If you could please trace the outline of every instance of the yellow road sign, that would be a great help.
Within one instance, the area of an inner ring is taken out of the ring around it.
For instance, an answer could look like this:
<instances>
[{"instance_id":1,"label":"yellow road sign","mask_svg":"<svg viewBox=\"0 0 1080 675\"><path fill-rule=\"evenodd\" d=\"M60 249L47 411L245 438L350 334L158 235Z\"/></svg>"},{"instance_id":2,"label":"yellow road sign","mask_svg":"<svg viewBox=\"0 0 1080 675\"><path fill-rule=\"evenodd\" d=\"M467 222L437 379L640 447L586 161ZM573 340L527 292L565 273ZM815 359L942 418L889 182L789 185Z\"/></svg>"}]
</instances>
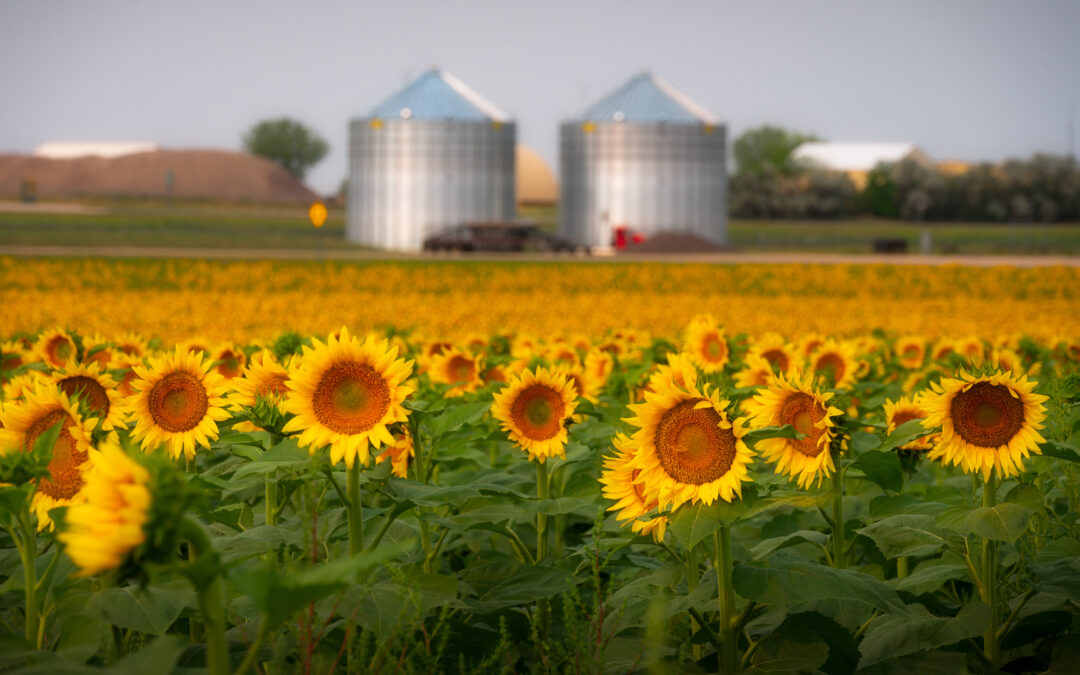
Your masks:
<instances>
[{"instance_id":1,"label":"yellow road sign","mask_svg":"<svg viewBox=\"0 0 1080 675\"><path fill-rule=\"evenodd\" d=\"M316 201L309 209L309 217L314 227L319 228L325 223L327 216L327 210L325 206L322 202Z\"/></svg>"}]
</instances>

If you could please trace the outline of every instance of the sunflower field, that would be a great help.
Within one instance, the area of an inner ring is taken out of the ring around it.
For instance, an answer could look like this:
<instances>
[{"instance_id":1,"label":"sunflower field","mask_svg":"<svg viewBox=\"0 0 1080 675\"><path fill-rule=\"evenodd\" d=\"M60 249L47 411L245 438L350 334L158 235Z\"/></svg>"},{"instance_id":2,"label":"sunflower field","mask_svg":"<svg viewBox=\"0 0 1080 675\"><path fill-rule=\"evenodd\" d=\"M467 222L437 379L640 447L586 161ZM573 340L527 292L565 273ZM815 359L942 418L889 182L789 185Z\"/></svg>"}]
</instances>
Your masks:
<instances>
[{"instance_id":1,"label":"sunflower field","mask_svg":"<svg viewBox=\"0 0 1080 675\"><path fill-rule=\"evenodd\" d=\"M378 263L363 264L170 261L0 260L0 670L27 673L829 673L1076 673L1080 668L1080 275L1078 269L884 266Z\"/></svg>"}]
</instances>

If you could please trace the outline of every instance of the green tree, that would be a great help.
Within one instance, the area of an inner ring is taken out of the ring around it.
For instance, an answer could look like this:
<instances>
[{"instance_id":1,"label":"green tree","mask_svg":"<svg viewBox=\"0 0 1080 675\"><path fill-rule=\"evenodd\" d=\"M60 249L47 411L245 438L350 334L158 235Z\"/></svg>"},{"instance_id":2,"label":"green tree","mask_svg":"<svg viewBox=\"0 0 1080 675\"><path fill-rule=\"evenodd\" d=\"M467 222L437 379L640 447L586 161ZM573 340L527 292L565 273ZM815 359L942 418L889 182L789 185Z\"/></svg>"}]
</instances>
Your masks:
<instances>
[{"instance_id":1,"label":"green tree","mask_svg":"<svg viewBox=\"0 0 1080 675\"><path fill-rule=\"evenodd\" d=\"M769 166L782 176L790 176L800 172L801 168L792 155L794 149L804 142L821 140L813 134L805 134L769 125L765 125L744 131L735 141L733 150L737 174L745 175L762 173Z\"/></svg>"},{"instance_id":2,"label":"green tree","mask_svg":"<svg viewBox=\"0 0 1080 675\"><path fill-rule=\"evenodd\" d=\"M290 118L277 118L258 122L247 131L243 138L244 149L251 154L264 157L279 164L293 176L299 180L304 178L308 170L324 158L330 148L325 140L301 122Z\"/></svg>"}]
</instances>

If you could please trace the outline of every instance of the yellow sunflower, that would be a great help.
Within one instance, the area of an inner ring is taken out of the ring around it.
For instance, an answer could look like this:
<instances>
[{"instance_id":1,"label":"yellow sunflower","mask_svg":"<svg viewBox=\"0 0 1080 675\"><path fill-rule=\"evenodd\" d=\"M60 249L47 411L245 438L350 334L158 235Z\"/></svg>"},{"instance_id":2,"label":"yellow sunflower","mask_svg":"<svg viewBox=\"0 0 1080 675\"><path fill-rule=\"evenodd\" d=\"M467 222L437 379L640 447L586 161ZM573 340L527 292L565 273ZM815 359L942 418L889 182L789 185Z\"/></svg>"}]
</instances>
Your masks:
<instances>
[{"instance_id":1,"label":"yellow sunflower","mask_svg":"<svg viewBox=\"0 0 1080 675\"><path fill-rule=\"evenodd\" d=\"M734 378L736 387L743 388L767 386L774 373L772 364L767 360L759 355L751 353L747 355L745 366L740 370L736 372Z\"/></svg>"},{"instance_id":2,"label":"yellow sunflower","mask_svg":"<svg viewBox=\"0 0 1080 675\"><path fill-rule=\"evenodd\" d=\"M655 369L650 375L643 393L665 391L673 387L679 388L686 391L697 384L698 371L695 362L689 355L676 353L668 353L666 364L658 364Z\"/></svg>"},{"instance_id":3,"label":"yellow sunflower","mask_svg":"<svg viewBox=\"0 0 1080 675\"><path fill-rule=\"evenodd\" d=\"M481 375L484 369L482 357L455 347L450 347L429 359L428 374L433 383L454 385L445 394L450 397L460 396L465 393L476 391L483 383Z\"/></svg>"},{"instance_id":4,"label":"yellow sunflower","mask_svg":"<svg viewBox=\"0 0 1080 675\"><path fill-rule=\"evenodd\" d=\"M7 382L13 376L13 372L25 363L26 359L26 355L25 351L17 341L0 342L0 383Z\"/></svg>"},{"instance_id":5,"label":"yellow sunflower","mask_svg":"<svg viewBox=\"0 0 1080 675\"><path fill-rule=\"evenodd\" d=\"M926 419L929 415L929 411L923 400L922 396L918 395L913 397L903 397L895 402L887 400L884 405L884 412L887 424L887 433L892 434L901 425L909 421L919 419ZM901 450L916 451L923 451L931 449L940 438L939 434L928 434L900 447Z\"/></svg>"},{"instance_id":6,"label":"yellow sunflower","mask_svg":"<svg viewBox=\"0 0 1080 675\"><path fill-rule=\"evenodd\" d=\"M783 373L789 373L799 360L797 353L781 335L774 333L768 333L753 341L749 354L763 358L770 364L774 372Z\"/></svg>"},{"instance_id":7,"label":"yellow sunflower","mask_svg":"<svg viewBox=\"0 0 1080 675\"><path fill-rule=\"evenodd\" d=\"M942 361L957 351L955 343L952 339L944 338L940 338L934 345L931 351L931 356L934 361Z\"/></svg>"},{"instance_id":8,"label":"yellow sunflower","mask_svg":"<svg viewBox=\"0 0 1080 675\"><path fill-rule=\"evenodd\" d=\"M594 349L587 352L584 359L584 366L586 374L591 380L597 383L596 387L602 389L606 383L614 369L614 359L610 353L598 349Z\"/></svg>"},{"instance_id":9,"label":"yellow sunflower","mask_svg":"<svg viewBox=\"0 0 1080 675\"><path fill-rule=\"evenodd\" d=\"M565 446L567 439L566 421L572 417L577 405L576 390L565 373L539 367L532 371L526 370L511 379L493 398L492 415L500 422L512 441L527 452L530 460L535 459L541 463L550 457L565 457Z\"/></svg>"},{"instance_id":10,"label":"yellow sunflower","mask_svg":"<svg viewBox=\"0 0 1080 675\"><path fill-rule=\"evenodd\" d=\"M411 437L407 432L395 434L395 440L393 445L388 445L385 449L375 456L375 463L379 464L388 460L391 461L391 474L400 478L407 478L410 461L415 457L415 451Z\"/></svg>"},{"instance_id":11,"label":"yellow sunflower","mask_svg":"<svg viewBox=\"0 0 1080 675\"><path fill-rule=\"evenodd\" d=\"M617 521L629 521L633 532L643 534L652 534L657 542L662 542L668 519L660 514L650 518L641 518L658 507L656 499L647 502L642 485L635 482L642 470L629 465L636 451L632 440L624 434L618 432L612 440L617 454L604 458L604 468L600 479L603 497L616 502L606 510L617 511L615 517Z\"/></svg>"},{"instance_id":12,"label":"yellow sunflower","mask_svg":"<svg viewBox=\"0 0 1080 675\"><path fill-rule=\"evenodd\" d=\"M95 335L83 338L84 362L89 363L96 363L103 372L110 367L115 349L111 342L99 335Z\"/></svg>"},{"instance_id":13,"label":"yellow sunflower","mask_svg":"<svg viewBox=\"0 0 1080 675\"><path fill-rule=\"evenodd\" d=\"M741 484L749 479L747 468L754 455L742 439L747 432L743 417L730 421L727 414L728 402L720 398L719 390L710 390L708 385L699 390L693 381L679 387L672 381L658 381L656 390L645 394L645 402L628 406L634 417L625 420L638 428L631 438L636 450L630 466L641 471L634 481L640 483L647 503L657 500L659 510L676 509L685 502L711 504L719 498L729 502L741 494Z\"/></svg>"},{"instance_id":14,"label":"yellow sunflower","mask_svg":"<svg viewBox=\"0 0 1080 675\"><path fill-rule=\"evenodd\" d=\"M147 342L140 336L134 333L128 333L115 340L114 344L117 350L129 356L140 358L146 355L148 351Z\"/></svg>"},{"instance_id":15,"label":"yellow sunflower","mask_svg":"<svg viewBox=\"0 0 1080 675\"><path fill-rule=\"evenodd\" d=\"M796 348L796 351L800 358L807 359L820 347L827 342L825 338L819 334L815 333L808 333L801 338Z\"/></svg>"},{"instance_id":16,"label":"yellow sunflower","mask_svg":"<svg viewBox=\"0 0 1080 675\"><path fill-rule=\"evenodd\" d=\"M1044 403L1048 397L1033 393L1036 382L1028 380L1026 375L1004 372L982 377L961 371L959 379L947 378L931 385L935 395L927 396L926 403L930 414L922 423L929 428L941 426L941 441L929 454L930 459L940 459L949 464L962 467L966 473L980 473L987 480L995 469L1002 479L1016 475L1023 471L1022 460L1032 454L1041 454L1038 444L1046 441L1038 432L1046 415Z\"/></svg>"},{"instance_id":17,"label":"yellow sunflower","mask_svg":"<svg viewBox=\"0 0 1080 675\"><path fill-rule=\"evenodd\" d=\"M124 424L125 416L123 397L117 389L117 384L108 372L103 372L98 362L79 363L70 359L62 370L55 372L51 378L68 397L81 399L90 415L100 418L102 429L108 431Z\"/></svg>"},{"instance_id":18,"label":"yellow sunflower","mask_svg":"<svg viewBox=\"0 0 1080 675\"><path fill-rule=\"evenodd\" d=\"M35 356L43 363L53 368L61 368L69 359L77 357L77 350L74 340L69 333L60 329L52 329L41 333L33 348Z\"/></svg>"},{"instance_id":19,"label":"yellow sunflower","mask_svg":"<svg viewBox=\"0 0 1080 675\"><path fill-rule=\"evenodd\" d=\"M571 368L580 365L580 358L577 352L569 343L564 342L560 342L548 346L545 352L545 360L550 364L554 366L564 366Z\"/></svg>"},{"instance_id":20,"label":"yellow sunflower","mask_svg":"<svg viewBox=\"0 0 1080 675\"><path fill-rule=\"evenodd\" d=\"M137 378L134 367L144 365L143 357L132 356L122 352L114 357L113 367L113 371L118 378L117 389L122 396L127 397L132 396L135 392L131 385Z\"/></svg>"},{"instance_id":21,"label":"yellow sunflower","mask_svg":"<svg viewBox=\"0 0 1080 675\"><path fill-rule=\"evenodd\" d=\"M810 377L796 373L789 378L779 375L774 377L766 390L759 393L745 404L745 408L755 428L790 425L804 437L800 439L775 438L761 440L757 444L766 461L776 462L776 473L795 477L800 487L807 488L815 481L831 475L835 468L830 446L833 439L833 416L840 415L841 411L827 404L833 394L820 392L813 386Z\"/></svg>"},{"instance_id":22,"label":"yellow sunflower","mask_svg":"<svg viewBox=\"0 0 1080 675\"><path fill-rule=\"evenodd\" d=\"M686 330L683 346L683 352L691 358L704 373L714 373L722 371L729 359L730 351L724 330L710 317L698 317L690 323Z\"/></svg>"},{"instance_id":23,"label":"yellow sunflower","mask_svg":"<svg viewBox=\"0 0 1080 675\"><path fill-rule=\"evenodd\" d=\"M1013 350L1006 347L992 349L990 356L989 365L1001 371L1014 371L1018 373L1024 372L1023 361L1020 355Z\"/></svg>"},{"instance_id":24,"label":"yellow sunflower","mask_svg":"<svg viewBox=\"0 0 1080 675\"><path fill-rule=\"evenodd\" d=\"M237 410L247 407L254 407L259 397L279 406L288 393L287 382L289 378L289 371L277 361L273 354L267 350L256 353L248 362L242 377L232 382L233 391L229 394L228 399L233 408Z\"/></svg>"},{"instance_id":25,"label":"yellow sunflower","mask_svg":"<svg viewBox=\"0 0 1080 675\"><path fill-rule=\"evenodd\" d=\"M48 465L49 477L40 479L31 502L31 509L37 514L39 530L53 525L48 513L53 508L78 502L82 497L83 481L80 467L86 461L90 443L90 434L96 420L84 420L74 402L52 382L39 381L33 392L27 394L23 402L5 406L0 419L0 454L20 451L29 452L42 434L59 423L65 424L58 436Z\"/></svg>"},{"instance_id":26,"label":"yellow sunflower","mask_svg":"<svg viewBox=\"0 0 1080 675\"><path fill-rule=\"evenodd\" d=\"M918 336L909 335L898 338L895 344L894 350L898 357L901 365L905 368L913 370L921 367L925 359L926 353L926 343L924 339Z\"/></svg>"},{"instance_id":27,"label":"yellow sunflower","mask_svg":"<svg viewBox=\"0 0 1080 675\"><path fill-rule=\"evenodd\" d=\"M227 380L229 380L239 377L243 374L246 363L246 356L243 351L238 349L231 343L225 343L218 346L212 353L211 358L214 370Z\"/></svg>"},{"instance_id":28,"label":"yellow sunflower","mask_svg":"<svg viewBox=\"0 0 1080 675\"><path fill-rule=\"evenodd\" d=\"M149 366L133 366L137 378L130 384L135 392L128 400L129 411L135 421L133 438L141 442L143 450L149 452L165 444L172 459L178 459L182 452L188 460L194 459L196 444L209 449L211 441L218 438L218 422L229 418L224 397L227 388L220 375L212 370L211 363L199 351L192 351L184 345L178 345L172 354L149 358Z\"/></svg>"},{"instance_id":29,"label":"yellow sunflower","mask_svg":"<svg viewBox=\"0 0 1080 675\"><path fill-rule=\"evenodd\" d=\"M395 444L388 426L407 420L408 412L402 404L413 389L405 384L412 371L413 362L397 358L397 350L385 340L360 342L343 327L338 338L332 336L324 343L316 339L310 348L306 347L300 365L291 369L287 396L282 408L296 416L285 425L284 432L301 432L298 438L300 447L309 447L310 453L329 445L331 463L336 464L343 460L350 469L358 458L363 466L369 462L371 448Z\"/></svg>"},{"instance_id":30,"label":"yellow sunflower","mask_svg":"<svg viewBox=\"0 0 1080 675\"><path fill-rule=\"evenodd\" d=\"M37 382L48 377L35 370L30 370L14 377L3 385L2 391L4 400L13 401L22 398L27 394L33 392Z\"/></svg>"},{"instance_id":31,"label":"yellow sunflower","mask_svg":"<svg viewBox=\"0 0 1080 675\"><path fill-rule=\"evenodd\" d=\"M985 352L983 341L979 338L975 336L969 336L955 341L954 350L972 364L978 364L982 362Z\"/></svg>"},{"instance_id":32,"label":"yellow sunflower","mask_svg":"<svg viewBox=\"0 0 1080 675\"><path fill-rule=\"evenodd\" d=\"M63 544L66 553L79 569L77 576L88 576L119 567L130 552L147 539L143 529L149 517L151 494L147 486L151 477L146 469L124 453L114 441L109 440L93 451L85 473L84 501L68 509L65 520L67 529L56 537Z\"/></svg>"},{"instance_id":33,"label":"yellow sunflower","mask_svg":"<svg viewBox=\"0 0 1080 675\"><path fill-rule=\"evenodd\" d=\"M810 356L810 369L815 379L823 381L831 388L840 389L846 389L855 383L859 365L856 359L853 346L833 340L827 340Z\"/></svg>"},{"instance_id":34,"label":"yellow sunflower","mask_svg":"<svg viewBox=\"0 0 1080 675\"><path fill-rule=\"evenodd\" d=\"M563 372L567 377L575 389L578 397L585 399L593 403L598 403L597 395L598 389L595 384L588 376L583 366L579 365L571 367L565 365L561 365L556 368Z\"/></svg>"}]
</instances>

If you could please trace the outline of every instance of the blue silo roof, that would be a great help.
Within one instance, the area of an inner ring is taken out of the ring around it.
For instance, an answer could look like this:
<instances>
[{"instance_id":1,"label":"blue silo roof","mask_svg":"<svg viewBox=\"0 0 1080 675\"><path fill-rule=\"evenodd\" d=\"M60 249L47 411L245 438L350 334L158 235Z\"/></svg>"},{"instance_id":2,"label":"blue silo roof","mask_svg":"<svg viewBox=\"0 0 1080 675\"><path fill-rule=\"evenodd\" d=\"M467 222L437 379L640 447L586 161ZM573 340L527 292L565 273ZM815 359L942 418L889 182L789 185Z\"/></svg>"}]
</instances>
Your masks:
<instances>
[{"instance_id":1,"label":"blue silo roof","mask_svg":"<svg viewBox=\"0 0 1080 675\"><path fill-rule=\"evenodd\" d=\"M641 122L700 123L714 124L719 121L707 111L664 80L650 73L645 72L633 77L623 85L585 110L577 119L583 120L604 121Z\"/></svg>"},{"instance_id":2,"label":"blue silo roof","mask_svg":"<svg viewBox=\"0 0 1080 675\"><path fill-rule=\"evenodd\" d=\"M369 117L415 119L424 120L439 119L508 121L507 115L455 77L439 69L433 69L426 72L371 110Z\"/></svg>"}]
</instances>

